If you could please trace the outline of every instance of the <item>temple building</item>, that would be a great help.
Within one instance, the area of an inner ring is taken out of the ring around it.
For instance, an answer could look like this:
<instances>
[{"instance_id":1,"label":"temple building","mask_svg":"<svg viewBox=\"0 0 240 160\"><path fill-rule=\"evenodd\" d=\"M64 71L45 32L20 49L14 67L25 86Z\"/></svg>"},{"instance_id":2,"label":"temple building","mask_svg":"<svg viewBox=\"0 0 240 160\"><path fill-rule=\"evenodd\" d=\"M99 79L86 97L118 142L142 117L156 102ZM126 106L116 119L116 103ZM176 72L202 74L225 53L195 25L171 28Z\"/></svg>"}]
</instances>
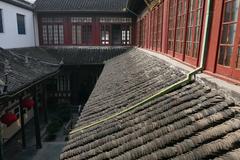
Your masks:
<instances>
[{"instance_id":1,"label":"temple building","mask_svg":"<svg viewBox=\"0 0 240 160\"><path fill-rule=\"evenodd\" d=\"M80 0L71 0L67 4L65 0L60 0L48 1L40 0L35 2L36 8L35 8L38 18L39 25L40 45L65 45L88 46L129 46L133 44L132 40L133 40L134 15L129 13L126 7L128 0L104 0L99 2L98 0Z\"/></svg>"}]
</instances>

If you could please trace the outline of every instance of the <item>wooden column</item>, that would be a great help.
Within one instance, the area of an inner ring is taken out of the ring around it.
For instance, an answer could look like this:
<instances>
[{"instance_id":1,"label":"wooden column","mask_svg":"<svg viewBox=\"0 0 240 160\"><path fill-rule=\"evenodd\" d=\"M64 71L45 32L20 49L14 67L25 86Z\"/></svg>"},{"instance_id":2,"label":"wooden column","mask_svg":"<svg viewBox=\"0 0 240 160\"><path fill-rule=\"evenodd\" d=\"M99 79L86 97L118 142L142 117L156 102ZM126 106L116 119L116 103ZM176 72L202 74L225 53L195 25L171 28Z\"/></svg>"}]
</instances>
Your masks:
<instances>
[{"instance_id":1,"label":"wooden column","mask_svg":"<svg viewBox=\"0 0 240 160\"><path fill-rule=\"evenodd\" d=\"M44 113L44 119L45 123L48 123L48 118L47 103L47 95L46 84L43 84L42 91L42 105Z\"/></svg>"},{"instance_id":2,"label":"wooden column","mask_svg":"<svg viewBox=\"0 0 240 160\"><path fill-rule=\"evenodd\" d=\"M37 90L35 86L32 93L33 97L33 99L35 103L35 106L33 107L34 111L34 116L35 130L36 144L36 148L38 149L42 148L41 139L40 127L39 116L39 110L37 104Z\"/></svg>"},{"instance_id":3,"label":"wooden column","mask_svg":"<svg viewBox=\"0 0 240 160\"><path fill-rule=\"evenodd\" d=\"M22 143L22 148L25 149L26 148L26 144L25 129L25 123L24 116L24 112L22 104L22 99L23 101L22 96L20 96L19 99L20 107L20 111L21 125L21 129Z\"/></svg>"},{"instance_id":4,"label":"wooden column","mask_svg":"<svg viewBox=\"0 0 240 160\"><path fill-rule=\"evenodd\" d=\"M3 129L1 122L0 124L0 160L4 160L3 156L4 158L3 153L3 142L2 131L2 127Z\"/></svg>"},{"instance_id":5,"label":"wooden column","mask_svg":"<svg viewBox=\"0 0 240 160\"><path fill-rule=\"evenodd\" d=\"M169 0L165 0L163 6L163 27L162 42L162 52L167 53L168 51L168 24L169 8Z\"/></svg>"}]
</instances>

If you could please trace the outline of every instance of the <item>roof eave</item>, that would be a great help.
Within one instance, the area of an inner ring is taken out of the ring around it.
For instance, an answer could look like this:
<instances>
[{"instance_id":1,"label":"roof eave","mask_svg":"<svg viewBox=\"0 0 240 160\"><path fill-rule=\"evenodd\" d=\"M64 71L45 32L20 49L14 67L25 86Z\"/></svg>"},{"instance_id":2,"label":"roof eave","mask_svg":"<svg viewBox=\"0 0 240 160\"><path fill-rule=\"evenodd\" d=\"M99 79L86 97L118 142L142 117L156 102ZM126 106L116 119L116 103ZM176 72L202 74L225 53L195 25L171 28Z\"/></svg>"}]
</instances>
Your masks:
<instances>
[{"instance_id":1,"label":"roof eave","mask_svg":"<svg viewBox=\"0 0 240 160\"><path fill-rule=\"evenodd\" d=\"M118 13L125 14L129 12L123 11L115 11L99 10L35 10L37 14L38 13Z\"/></svg>"},{"instance_id":2,"label":"roof eave","mask_svg":"<svg viewBox=\"0 0 240 160\"><path fill-rule=\"evenodd\" d=\"M20 2L9 0L1 0L6 3L11 4L18 7L32 11L34 11L34 7L32 5L28 5Z\"/></svg>"}]
</instances>

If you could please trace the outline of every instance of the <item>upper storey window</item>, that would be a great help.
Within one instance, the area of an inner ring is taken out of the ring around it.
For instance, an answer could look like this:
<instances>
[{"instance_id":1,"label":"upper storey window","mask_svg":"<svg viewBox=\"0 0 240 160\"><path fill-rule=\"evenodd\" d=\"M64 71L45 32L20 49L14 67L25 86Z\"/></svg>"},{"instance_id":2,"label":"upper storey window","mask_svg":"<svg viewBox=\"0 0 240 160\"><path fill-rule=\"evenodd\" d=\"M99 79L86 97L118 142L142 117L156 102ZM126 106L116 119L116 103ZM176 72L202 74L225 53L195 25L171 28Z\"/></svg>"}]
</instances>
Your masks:
<instances>
[{"instance_id":1,"label":"upper storey window","mask_svg":"<svg viewBox=\"0 0 240 160\"><path fill-rule=\"evenodd\" d=\"M0 9L0 33L3 33L3 28L2 15L2 9Z\"/></svg>"},{"instance_id":2,"label":"upper storey window","mask_svg":"<svg viewBox=\"0 0 240 160\"><path fill-rule=\"evenodd\" d=\"M230 66L231 57L233 56L234 48L234 47L238 48L238 44L234 44L235 38L239 38L236 34L238 22L239 4L239 0L225 0L224 7L224 14L222 20L221 39L220 46L219 44L219 49L218 64L225 66ZM235 48L235 52L237 52L237 48L236 50Z\"/></svg>"},{"instance_id":3,"label":"upper storey window","mask_svg":"<svg viewBox=\"0 0 240 160\"><path fill-rule=\"evenodd\" d=\"M18 34L26 34L25 25L25 16L20 14L17 14L17 20Z\"/></svg>"},{"instance_id":4,"label":"upper storey window","mask_svg":"<svg viewBox=\"0 0 240 160\"><path fill-rule=\"evenodd\" d=\"M240 0L224 0L223 12L222 16L221 29L221 36L219 40L218 57L217 61L218 63L216 67L216 72L223 75L233 78L239 79L240 75L240 8L239 10L240 4Z\"/></svg>"},{"instance_id":5,"label":"upper storey window","mask_svg":"<svg viewBox=\"0 0 240 160\"><path fill-rule=\"evenodd\" d=\"M90 17L73 17L71 18L72 28L72 44L77 45L87 45L91 44L92 40L92 18Z\"/></svg>"},{"instance_id":6,"label":"upper storey window","mask_svg":"<svg viewBox=\"0 0 240 160\"><path fill-rule=\"evenodd\" d=\"M63 18L42 18L42 41L44 45L57 45L64 44L64 35L63 22Z\"/></svg>"}]
</instances>

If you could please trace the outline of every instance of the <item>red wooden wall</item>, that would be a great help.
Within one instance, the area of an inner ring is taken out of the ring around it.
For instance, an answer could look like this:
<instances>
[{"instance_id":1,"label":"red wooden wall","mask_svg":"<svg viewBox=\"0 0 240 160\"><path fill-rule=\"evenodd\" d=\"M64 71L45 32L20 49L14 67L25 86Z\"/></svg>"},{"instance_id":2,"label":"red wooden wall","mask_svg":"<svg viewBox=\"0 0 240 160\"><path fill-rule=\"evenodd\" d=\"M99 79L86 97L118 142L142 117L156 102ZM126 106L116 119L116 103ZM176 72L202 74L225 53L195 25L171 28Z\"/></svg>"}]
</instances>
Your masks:
<instances>
[{"instance_id":1,"label":"red wooden wall","mask_svg":"<svg viewBox=\"0 0 240 160\"><path fill-rule=\"evenodd\" d=\"M137 25L136 45L143 48L161 53L184 63L190 66L195 67L199 66L201 54L206 14L206 0L166 0L161 3L156 5L152 10L149 9L143 16L138 18ZM240 0L212 0L213 4L211 11L212 16L210 36L208 44L209 44L207 59L206 70L205 72L221 78L239 83L240 77L240 4Z\"/></svg>"},{"instance_id":2,"label":"red wooden wall","mask_svg":"<svg viewBox=\"0 0 240 160\"><path fill-rule=\"evenodd\" d=\"M39 37L40 45L68 45L89 46L114 45L113 43L112 30L113 26L119 25L121 29L121 35L118 37L122 43L117 45L127 46L135 45L135 24L130 21L131 17L121 16L116 16L102 15L102 17L98 17L90 15L79 15L73 14L68 15L58 14L60 15L54 14L46 14L42 15L38 15L38 19ZM106 22L100 22L100 18L106 18ZM76 18L76 21L72 20L72 18ZM60 40L62 36L64 40ZM113 22L110 20L117 20ZM102 34L106 34L103 36ZM85 37L85 41L83 40Z\"/></svg>"}]
</instances>

